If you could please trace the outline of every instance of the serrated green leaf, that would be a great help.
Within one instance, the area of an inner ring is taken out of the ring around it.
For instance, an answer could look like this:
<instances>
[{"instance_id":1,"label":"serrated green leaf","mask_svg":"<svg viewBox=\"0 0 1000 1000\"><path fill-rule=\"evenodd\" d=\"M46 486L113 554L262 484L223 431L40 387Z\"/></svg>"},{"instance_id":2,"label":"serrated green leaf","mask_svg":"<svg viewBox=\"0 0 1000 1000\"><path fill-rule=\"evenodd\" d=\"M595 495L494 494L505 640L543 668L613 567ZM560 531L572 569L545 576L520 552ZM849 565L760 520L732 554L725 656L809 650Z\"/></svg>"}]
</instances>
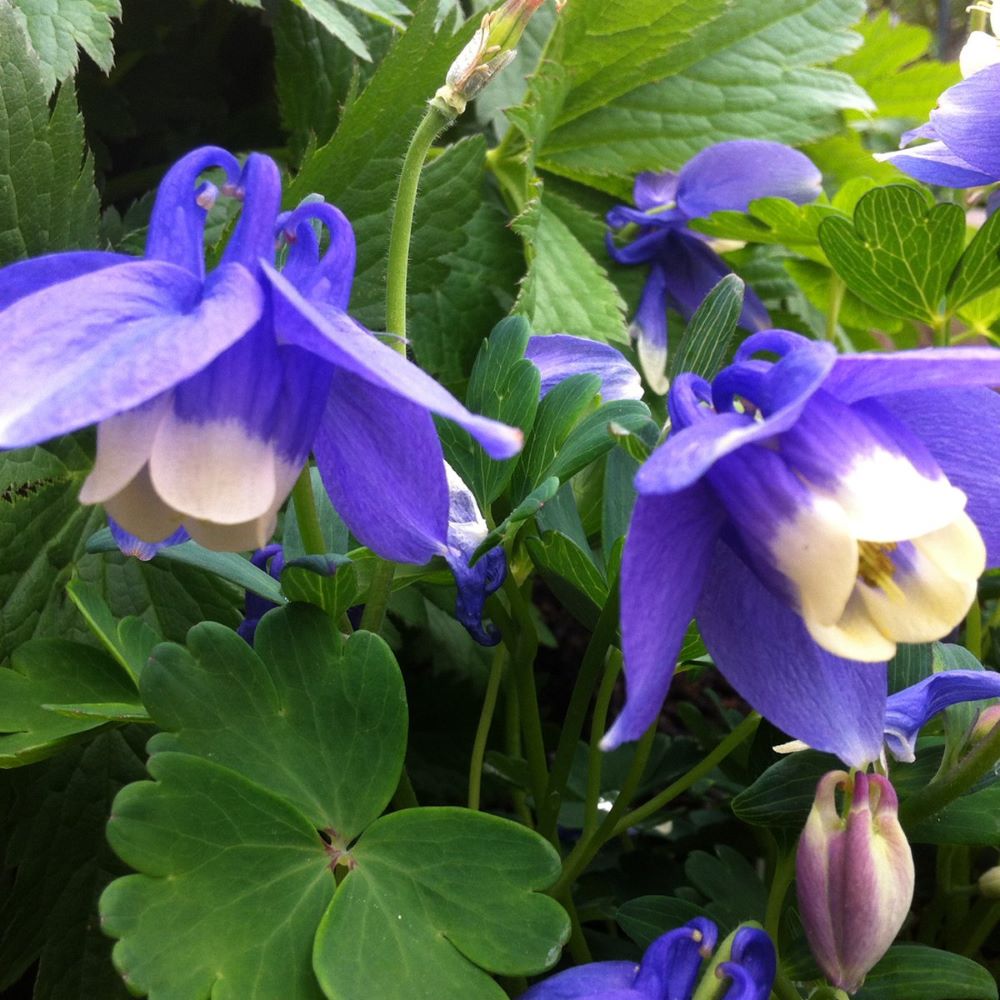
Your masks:
<instances>
[{"instance_id":1,"label":"serrated green leaf","mask_svg":"<svg viewBox=\"0 0 1000 1000\"><path fill-rule=\"evenodd\" d=\"M953 204L934 205L929 193L908 185L890 185L870 192L859 200L852 224L843 218L831 217L820 225L820 241L833 267L857 296L881 311L931 322L940 317L946 286L964 247L965 222L963 209Z\"/></svg>"},{"instance_id":2,"label":"serrated green leaf","mask_svg":"<svg viewBox=\"0 0 1000 1000\"><path fill-rule=\"evenodd\" d=\"M50 93L59 81L66 80L77 71L79 45L106 74L111 70L114 59L112 40L114 29L110 19L121 17L122 11L119 0L13 0L14 8L18 13L26 33L39 60L46 93ZM0 37L5 30L0 28Z\"/></svg>"},{"instance_id":3,"label":"serrated green leaf","mask_svg":"<svg viewBox=\"0 0 1000 1000\"><path fill-rule=\"evenodd\" d=\"M381 639L361 631L344 641L326 615L310 605L294 605L265 615L257 629L253 650L235 633L212 624L198 626L189 634L188 649L168 644L157 648L141 679L143 702L163 732L150 741L153 754L168 750L201 755L233 769L296 806L316 827L330 830L346 844L381 813L395 789L406 746L406 701L401 677L392 654Z\"/></svg>"},{"instance_id":4,"label":"serrated green leaf","mask_svg":"<svg viewBox=\"0 0 1000 1000\"><path fill-rule=\"evenodd\" d=\"M382 818L368 830L350 854L356 866L345 879L321 925L316 940L315 971L330 1000L353 1000L364 995L386 1000L503 1000L505 993L482 969L510 975L536 974L553 965L570 933L567 914L555 900L532 891L551 885L560 871L559 857L547 842L522 826L487 814L450 808L407 809Z\"/></svg>"},{"instance_id":5,"label":"serrated green leaf","mask_svg":"<svg viewBox=\"0 0 1000 1000\"><path fill-rule=\"evenodd\" d=\"M904 996L907 1000L998 1000L997 983L989 971L970 959L950 952L915 944L905 943L894 945L869 973L862 988L854 995L858 1000L898 1000Z\"/></svg>"},{"instance_id":6,"label":"serrated green leaf","mask_svg":"<svg viewBox=\"0 0 1000 1000\"><path fill-rule=\"evenodd\" d=\"M349 50L362 59L370 60L370 53L360 33L343 9L344 5L354 8L375 19L398 28L405 27L399 15L407 15L410 10L395 0L293 0L333 36L343 43Z\"/></svg>"},{"instance_id":7,"label":"serrated green leaf","mask_svg":"<svg viewBox=\"0 0 1000 1000\"><path fill-rule=\"evenodd\" d=\"M50 756L85 733L105 723L105 718L88 716L73 717L45 709L43 705L72 702L114 702L128 704L134 712L143 712L136 691L119 663L105 653L83 645L56 639L37 639L20 646L13 654L11 669L0 669L0 767L18 767Z\"/></svg>"},{"instance_id":8,"label":"serrated green leaf","mask_svg":"<svg viewBox=\"0 0 1000 1000\"><path fill-rule=\"evenodd\" d=\"M524 239L529 249L529 267L522 284L515 311L525 316L537 333L568 333L603 342L627 343L624 302L605 269L588 251L549 203L554 199L539 192L512 225Z\"/></svg>"},{"instance_id":9,"label":"serrated green leaf","mask_svg":"<svg viewBox=\"0 0 1000 1000\"><path fill-rule=\"evenodd\" d=\"M549 134L538 160L540 167L626 198L634 175L643 170L675 169L706 145L731 138L769 138L798 145L834 131L839 123L835 113L844 108L870 109L872 103L846 74L815 67L852 49L858 40L848 29L864 14L864 0L793 0L776 7L751 0L735 0L724 8L713 0L679 3L608 4L600 0L583 0L568 12L563 59L572 67L579 60L559 123ZM667 34L657 45L648 43L647 24ZM597 37L582 37L591 22L601 26Z\"/></svg>"},{"instance_id":10,"label":"serrated green leaf","mask_svg":"<svg viewBox=\"0 0 1000 1000\"><path fill-rule=\"evenodd\" d=\"M1000 278L1000 213L994 213L985 222L964 252L953 275L947 292L949 309L954 310L997 288Z\"/></svg>"},{"instance_id":11,"label":"serrated green leaf","mask_svg":"<svg viewBox=\"0 0 1000 1000\"><path fill-rule=\"evenodd\" d=\"M692 372L710 380L720 371L731 352L743 306L745 284L737 275L731 274L723 278L704 299L685 330L679 346L670 361L671 378L682 372Z\"/></svg>"},{"instance_id":12,"label":"serrated green leaf","mask_svg":"<svg viewBox=\"0 0 1000 1000\"><path fill-rule=\"evenodd\" d=\"M200 1000L210 993L222 1000L269 1000L281 996L318 1000L323 997L310 968L314 930L336 887L326 847L313 824L288 803L235 772L203 758L177 753L160 753L149 760L148 769L154 780L129 784L115 799L107 836L116 853L132 867L144 873L119 878L106 889L99 901L103 931L119 939L113 949L114 963L132 990L166 1000Z\"/></svg>"},{"instance_id":13,"label":"serrated green leaf","mask_svg":"<svg viewBox=\"0 0 1000 1000\"><path fill-rule=\"evenodd\" d=\"M0 773L0 811L5 817L0 852L5 868L5 890L0 908L0 990L8 991L34 962L39 962L33 990L34 1000L124 1000L128 995L110 961L111 943L101 932L97 916L97 897L109 880L124 869L106 844L105 827L113 796L123 784L143 777L142 764L126 735L128 730L103 733L64 751L57 757L25 768Z\"/></svg>"}]
</instances>

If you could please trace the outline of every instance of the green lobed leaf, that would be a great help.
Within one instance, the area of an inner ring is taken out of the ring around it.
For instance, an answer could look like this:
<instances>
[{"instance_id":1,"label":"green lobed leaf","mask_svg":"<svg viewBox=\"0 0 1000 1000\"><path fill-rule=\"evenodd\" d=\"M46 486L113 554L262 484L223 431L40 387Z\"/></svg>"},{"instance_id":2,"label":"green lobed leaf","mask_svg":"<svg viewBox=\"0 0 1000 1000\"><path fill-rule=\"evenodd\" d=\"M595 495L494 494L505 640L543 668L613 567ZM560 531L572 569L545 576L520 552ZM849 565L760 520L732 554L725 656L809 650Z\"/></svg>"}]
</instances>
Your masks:
<instances>
[{"instance_id":1,"label":"green lobed leaf","mask_svg":"<svg viewBox=\"0 0 1000 1000\"><path fill-rule=\"evenodd\" d=\"M748 787L735 796L732 802L733 813L742 821L756 826L801 828L806 821L814 799L817 782L828 771L843 768L835 757L812 750L806 750L783 757L773 764Z\"/></svg>"},{"instance_id":2,"label":"green lobed leaf","mask_svg":"<svg viewBox=\"0 0 1000 1000\"><path fill-rule=\"evenodd\" d=\"M685 330L679 346L670 361L669 369L672 378L681 372L692 372L710 380L720 371L733 348L743 304L745 284L736 274L730 274L720 280L700 305Z\"/></svg>"},{"instance_id":3,"label":"green lobed leaf","mask_svg":"<svg viewBox=\"0 0 1000 1000\"><path fill-rule=\"evenodd\" d=\"M845 108L870 109L871 102L848 75L816 67L853 49L858 39L848 29L864 14L864 0L787 0L778 7L753 0L735 0L724 7L713 0L678 3L607 4L601 0L584 0L567 11L563 58L571 68L571 85L562 113L539 155L540 167L627 198L633 175L643 170L676 169L703 147L731 138L767 138L795 144L816 139L838 128L837 112ZM650 45L647 25L652 25L659 42ZM597 25L595 37L589 35L589 25Z\"/></svg>"},{"instance_id":4,"label":"green lobed leaf","mask_svg":"<svg viewBox=\"0 0 1000 1000\"><path fill-rule=\"evenodd\" d=\"M125 703L134 714L143 712L134 686L122 666L104 652L80 644L52 638L41 638L21 645L14 651L11 668L0 669L0 768L21 766L51 756L87 732L104 724L106 717L89 715L71 716L42 706L69 703Z\"/></svg>"},{"instance_id":5,"label":"green lobed leaf","mask_svg":"<svg viewBox=\"0 0 1000 1000\"><path fill-rule=\"evenodd\" d=\"M965 250L951 279L948 289L948 304L950 309L955 310L997 288L1000 278L1000 220L995 212L986 221Z\"/></svg>"},{"instance_id":6,"label":"green lobed leaf","mask_svg":"<svg viewBox=\"0 0 1000 1000\"><path fill-rule=\"evenodd\" d=\"M935 205L929 193L909 185L890 185L873 190L861 198L855 211L853 224L842 218L831 217L820 225L820 241L835 270L858 297L883 312L894 313L933 323L941 314L944 294L950 277L962 254L965 230L964 213L958 204Z\"/></svg>"},{"instance_id":7,"label":"green lobed leaf","mask_svg":"<svg viewBox=\"0 0 1000 1000\"><path fill-rule=\"evenodd\" d=\"M314 969L330 1000L351 1000L366 995L384 1000L503 1000L506 994L483 970L510 975L536 974L553 965L569 935L569 917L555 900L532 891L550 886L560 872L559 856L550 845L527 828L491 815L454 808L407 809L384 817L370 828L350 854L355 866L341 885L317 933Z\"/></svg>"},{"instance_id":8,"label":"green lobed leaf","mask_svg":"<svg viewBox=\"0 0 1000 1000\"><path fill-rule=\"evenodd\" d=\"M257 628L253 650L235 633L210 623L192 629L187 648L166 644L156 649L140 680L143 700L155 722L165 731L150 742L150 752L177 751L200 755L228 767L296 806L312 823L346 844L382 812L395 790L405 750L407 715L404 687L392 653L380 638L362 631L344 641L326 614L309 605L294 605L266 614Z\"/></svg>"},{"instance_id":9,"label":"green lobed leaf","mask_svg":"<svg viewBox=\"0 0 1000 1000\"><path fill-rule=\"evenodd\" d=\"M348 557L337 555L302 557L286 564L281 575L281 587L288 600L311 603L323 609L335 621L358 601L359 591L358 572Z\"/></svg>"},{"instance_id":10,"label":"green lobed leaf","mask_svg":"<svg viewBox=\"0 0 1000 1000\"><path fill-rule=\"evenodd\" d=\"M907 1000L998 1000L997 983L989 971L970 959L954 953L916 944L905 943L894 945L869 973L862 988L854 995L859 1000L898 1000L904 996Z\"/></svg>"},{"instance_id":11,"label":"green lobed leaf","mask_svg":"<svg viewBox=\"0 0 1000 1000\"><path fill-rule=\"evenodd\" d=\"M644 949L664 933L676 929L692 919L706 915L703 907L682 898L650 895L633 899L619 907L615 915L616 921L635 943Z\"/></svg>"},{"instance_id":12,"label":"green lobed leaf","mask_svg":"<svg viewBox=\"0 0 1000 1000\"><path fill-rule=\"evenodd\" d=\"M289 803L233 771L203 758L177 753L159 753L147 765L154 780L129 784L115 799L107 837L118 856L141 873L117 879L103 893L100 904L102 929L118 940L113 949L114 962L130 990L162 1000L201 1000L210 993L218 1000L272 1000L279 996L318 1000L323 997L311 970L312 942L318 922L336 887L327 850L314 825Z\"/></svg>"},{"instance_id":13,"label":"green lobed leaf","mask_svg":"<svg viewBox=\"0 0 1000 1000\"><path fill-rule=\"evenodd\" d=\"M627 343L624 301L605 269L583 245L553 205L559 204L561 211L584 212L565 200L543 192L539 184L536 195L513 223L513 229L523 237L528 248L529 267L522 283L515 310L526 317L536 333L568 333L603 342Z\"/></svg>"},{"instance_id":14,"label":"green lobed leaf","mask_svg":"<svg viewBox=\"0 0 1000 1000\"><path fill-rule=\"evenodd\" d=\"M112 40L114 29L111 18L121 18L122 12L120 0L11 0L40 63L41 74L47 93L51 93L57 83L74 75L78 64L78 45L106 74L111 70L114 59ZM0 28L0 37L5 30Z\"/></svg>"}]
</instances>

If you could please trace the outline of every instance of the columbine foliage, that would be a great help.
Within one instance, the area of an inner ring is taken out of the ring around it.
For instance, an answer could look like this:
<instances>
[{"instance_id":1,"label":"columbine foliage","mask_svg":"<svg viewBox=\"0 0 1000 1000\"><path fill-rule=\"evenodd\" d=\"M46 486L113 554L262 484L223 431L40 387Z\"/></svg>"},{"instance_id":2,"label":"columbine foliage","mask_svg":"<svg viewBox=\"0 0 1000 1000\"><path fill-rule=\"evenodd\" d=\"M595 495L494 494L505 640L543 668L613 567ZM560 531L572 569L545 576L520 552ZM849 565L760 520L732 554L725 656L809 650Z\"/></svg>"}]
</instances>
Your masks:
<instances>
[{"instance_id":1,"label":"columbine foliage","mask_svg":"<svg viewBox=\"0 0 1000 1000\"><path fill-rule=\"evenodd\" d=\"M934 34L855 0L505 0L177 0L0 0L0 432L0 492L0 991L45 1000L412 1000L846 1000L841 985L861 1000L998 1000L1000 913L995 900L1000 820L1000 585L1000 514L1000 214L985 187L998 178L996 38L980 30L959 68L929 58Z\"/></svg>"}]
</instances>

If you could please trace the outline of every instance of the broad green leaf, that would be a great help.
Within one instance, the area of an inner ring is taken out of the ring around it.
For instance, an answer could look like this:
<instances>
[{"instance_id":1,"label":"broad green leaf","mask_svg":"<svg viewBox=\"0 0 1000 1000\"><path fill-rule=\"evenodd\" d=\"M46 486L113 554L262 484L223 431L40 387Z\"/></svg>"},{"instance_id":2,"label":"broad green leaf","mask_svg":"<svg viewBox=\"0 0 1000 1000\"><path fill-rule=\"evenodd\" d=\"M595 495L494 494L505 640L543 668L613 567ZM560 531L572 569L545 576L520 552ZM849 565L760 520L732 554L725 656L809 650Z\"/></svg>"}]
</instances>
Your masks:
<instances>
[{"instance_id":1,"label":"broad green leaf","mask_svg":"<svg viewBox=\"0 0 1000 1000\"><path fill-rule=\"evenodd\" d=\"M908 1000L998 1000L997 982L988 970L972 960L953 953L916 944L905 943L894 945L869 973L862 988L854 995L859 1000L899 1000L904 997Z\"/></svg>"},{"instance_id":2,"label":"broad green leaf","mask_svg":"<svg viewBox=\"0 0 1000 1000\"><path fill-rule=\"evenodd\" d=\"M855 211L853 224L842 218L832 217L820 224L820 241L834 268L858 297L883 312L894 313L931 323L940 317L947 283L964 249L965 214L957 204L935 205L929 193L908 185L892 185L871 191L861 198Z\"/></svg>"},{"instance_id":3,"label":"broad green leaf","mask_svg":"<svg viewBox=\"0 0 1000 1000\"><path fill-rule=\"evenodd\" d=\"M0 767L18 767L50 756L88 731L104 724L106 718L81 715L73 718L41 706L73 702L126 703L135 712L143 712L136 690L122 666L105 653L88 646L57 639L38 639L20 646L13 654L12 668L0 669Z\"/></svg>"},{"instance_id":4,"label":"broad green leaf","mask_svg":"<svg viewBox=\"0 0 1000 1000\"><path fill-rule=\"evenodd\" d=\"M742 312L745 284L737 275L731 274L723 278L704 299L685 330L679 346L670 361L671 378L682 372L692 372L710 380L721 370L734 345L738 321Z\"/></svg>"},{"instance_id":5,"label":"broad green leaf","mask_svg":"<svg viewBox=\"0 0 1000 1000\"><path fill-rule=\"evenodd\" d=\"M512 226L525 239L530 263L514 310L525 316L536 333L567 333L605 342L627 343L624 302L604 267L592 256L553 207L557 196L545 195L539 184L536 195ZM571 203L559 199L562 208Z\"/></svg>"},{"instance_id":6,"label":"broad green leaf","mask_svg":"<svg viewBox=\"0 0 1000 1000\"><path fill-rule=\"evenodd\" d=\"M344 7L354 8L375 19L398 28L406 27L400 17L409 14L409 9L396 0L293 0L333 36L338 39L353 53L363 59L368 60L371 56L361 34L345 11Z\"/></svg>"},{"instance_id":7,"label":"broad green leaf","mask_svg":"<svg viewBox=\"0 0 1000 1000\"><path fill-rule=\"evenodd\" d=\"M368 830L350 854L355 866L340 887L316 937L315 970L330 1000L352 1000L364 996L388 1000L503 1000L506 994L482 969L509 975L537 974L553 964L569 934L568 915L554 899L531 891L551 885L560 871L559 857L548 843L526 828L488 814L450 808L409 809L383 817Z\"/></svg>"},{"instance_id":8,"label":"broad green leaf","mask_svg":"<svg viewBox=\"0 0 1000 1000\"><path fill-rule=\"evenodd\" d=\"M895 655L888 665L889 694L894 694L917 683L930 675L933 670L933 648L931 644L899 644Z\"/></svg>"},{"instance_id":9,"label":"broad green leaf","mask_svg":"<svg viewBox=\"0 0 1000 1000\"><path fill-rule=\"evenodd\" d=\"M476 359L469 383L466 402L470 410L519 428L527 435L532 428L538 407L541 378L538 368L523 356L532 330L523 317L511 317L500 322L483 344ZM445 421L439 421L438 425L447 458L470 488L484 509L501 494L509 482L518 461L518 457L496 462L462 429Z\"/></svg>"},{"instance_id":10,"label":"broad green leaf","mask_svg":"<svg viewBox=\"0 0 1000 1000\"><path fill-rule=\"evenodd\" d=\"M541 482L545 471L552 463L573 428L594 402L600 390L600 377L595 374L581 374L567 378L552 388L541 402L530 434L513 478L512 487L515 496L525 495Z\"/></svg>"},{"instance_id":11,"label":"broad green leaf","mask_svg":"<svg viewBox=\"0 0 1000 1000\"><path fill-rule=\"evenodd\" d=\"M690 901L674 897L658 896L643 896L631 900L619 907L615 915L616 921L635 943L645 950L655 940L668 931L676 929L692 919L705 916L704 908Z\"/></svg>"},{"instance_id":12,"label":"broad green leaf","mask_svg":"<svg viewBox=\"0 0 1000 1000\"><path fill-rule=\"evenodd\" d=\"M335 621L358 601L359 591L358 574L350 559L345 556L329 555L302 557L286 564L281 575L281 587L288 600L311 603L321 608Z\"/></svg>"},{"instance_id":13,"label":"broad green leaf","mask_svg":"<svg viewBox=\"0 0 1000 1000\"><path fill-rule=\"evenodd\" d=\"M110 19L122 17L121 0L13 0L14 7L39 61L46 93L51 93L57 83L73 76L78 66L78 45L106 74L111 70L114 59L112 40L114 28ZM0 28L0 37L6 29Z\"/></svg>"},{"instance_id":14,"label":"broad green leaf","mask_svg":"<svg viewBox=\"0 0 1000 1000\"><path fill-rule=\"evenodd\" d=\"M110 962L111 943L101 931L97 915L97 897L111 878L125 870L106 844L105 827L114 795L123 784L143 778L143 768L128 730L102 733L47 760L28 767L0 773L0 813L5 817L0 836L0 856L3 860L5 889L0 907L0 990L8 991L35 961L39 962L32 995L37 1000L123 1000L129 995Z\"/></svg>"},{"instance_id":15,"label":"broad green leaf","mask_svg":"<svg viewBox=\"0 0 1000 1000\"><path fill-rule=\"evenodd\" d=\"M812 750L806 750L785 756L772 765L747 788L738 794L732 801L733 813L743 822L761 826L802 828L812 806L818 779L827 772L842 767L835 757Z\"/></svg>"},{"instance_id":16,"label":"broad green leaf","mask_svg":"<svg viewBox=\"0 0 1000 1000\"><path fill-rule=\"evenodd\" d=\"M981 790L972 792L960 797L929 818L907 829L907 836L913 843L954 844L993 846L1000 842L1000 785L995 784Z\"/></svg>"},{"instance_id":17,"label":"broad green leaf","mask_svg":"<svg viewBox=\"0 0 1000 1000\"><path fill-rule=\"evenodd\" d=\"M60 250L88 247L96 244L99 208L91 161L84 157L83 125L77 111L73 87L62 88L50 113L48 101L49 88L41 62L27 49L19 22L19 15L6 0L0 0L0 265L28 256Z\"/></svg>"},{"instance_id":18,"label":"broad green leaf","mask_svg":"<svg viewBox=\"0 0 1000 1000\"><path fill-rule=\"evenodd\" d=\"M694 851L688 857L683 869L693 886L709 900L705 910L706 914L725 928L731 928L746 920L763 921L767 903L767 890L753 866L742 854L725 845L716 845L714 855L704 851Z\"/></svg>"},{"instance_id":19,"label":"broad green leaf","mask_svg":"<svg viewBox=\"0 0 1000 1000\"><path fill-rule=\"evenodd\" d=\"M99 901L103 931L119 939L113 948L114 963L132 990L164 1000L201 1000L210 993L219 1000L273 1000L277 997L318 1000L323 997L310 968L315 929L336 888L328 851L315 826L289 803L231 770L204 758L165 752L152 757L147 766L154 780L129 784L115 799L107 837L119 857L142 873L119 878L107 888Z\"/></svg>"},{"instance_id":20,"label":"broad green leaf","mask_svg":"<svg viewBox=\"0 0 1000 1000\"><path fill-rule=\"evenodd\" d=\"M559 453L545 472L546 476L555 476L564 482L599 458L615 445L615 434L619 434L621 429L641 435L652 423L648 407L640 400L615 400L604 404L581 420L566 440Z\"/></svg>"},{"instance_id":21,"label":"broad green leaf","mask_svg":"<svg viewBox=\"0 0 1000 1000\"><path fill-rule=\"evenodd\" d=\"M362 631L343 641L326 614L309 605L293 605L265 616L258 627L253 650L237 634L213 624L198 625L189 635L188 649L168 644L157 648L140 681L143 700L156 723L166 732L155 737L149 747L154 754L170 749L200 755L231 768L292 804L319 827L346 844L382 812L396 787L405 749L406 701L401 677L392 654L381 639Z\"/></svg>"},{"instance_id":22,"label":"broad green leaf","mask_svg":"<svg viewBox=\"0 0 1000 1000\"><path fill-rule=\"evenodd\" d=\"M541 167L626 198L636 172L678 167L706 145L731 138L769 138L797 145L833 132L838 126L837 112L846 108L869 109L873 104L848 75L816 67L853 49L858 38L848 30L864 13L864 0L789 0L777 8L751 0L736 0L725 6L714 1L608 4L602 0L583 0L567 10L563 58L569 67L571 86L556 127L550 131L537 161Z\"/></svg>"},{"instance_id":23,"label":"broad green leaf","mask_svg":"<svg viewBox=\"0 0 1000 1000\"><path fill-rule=\"evenodd\" d=\"M539 538L527 538L526 546L533 563L565 606L583 623L591 624L607 600L608 586L604 576L595 564L591 553L582 549L571 539L558 531L547 531Z\"/></svg>"},{"instance_id":24,"label":"broad green leaf","mask_svg":"<svg viewBox=\"0 0 1000 1000\"><path fill-rule=\"evenodd\" d=\"M947 292L949 309L954 310L997 288L1000 279L1000 213L993 213L979 230L963 254L953 275Z\"/></svg>"}]
</instances>

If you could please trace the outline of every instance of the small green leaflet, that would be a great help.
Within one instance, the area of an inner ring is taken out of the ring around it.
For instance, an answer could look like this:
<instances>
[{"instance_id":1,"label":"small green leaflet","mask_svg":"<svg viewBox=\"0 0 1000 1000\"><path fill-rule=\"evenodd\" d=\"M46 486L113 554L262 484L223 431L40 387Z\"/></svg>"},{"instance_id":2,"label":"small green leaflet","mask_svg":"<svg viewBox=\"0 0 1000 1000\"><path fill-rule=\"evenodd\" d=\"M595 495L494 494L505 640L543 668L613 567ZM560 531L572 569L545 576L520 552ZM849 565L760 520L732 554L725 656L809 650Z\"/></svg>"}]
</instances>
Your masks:
<instances>
[{"instance_id":1,"label":"small green leaflet","mask_svg":"<svg viewBox=\"0 0 1000 1000\"><path fill-rule=\"evenodd\" d=\"M681 372L692 372L710 381L720 371L731 351L743 305L745 284L737 275L731 274L723 278L711 291L699 307L685 330L678 349L670 360L669 368L672 378Z\"/></svg>"},{"instance_id":2,"label":"small green leaflet","mask_svg":"<svg viewBox=\"0 0 1000 1000\"><path fill-rule=\"evenodd\" d=\"M12 0L14 8L39 60L42 78L47 94L51 93L57 83L70 77L76 72L79 57L78 46L106 73L111 70L114 59L112 40L114 28L111 19L122 17L121 0ZM6 33L6 28L0 26L0 38ZM6 5L6 0L0 0L0 6Z\"/></svg>"},{"instance_id":3,"label":"small green leaflet","mask_svg":"<svg viewBox=\"0 0 1000 1000\"><path fill-rule=\"evenodd\" d=\"M970 959L950 952L910 943L894 945L869 973L860 991L855 994L856 1000L897 1000L904 997L908 1000L998 1000L997 983L989 971Z\"/></svg>"}]
</instances>

